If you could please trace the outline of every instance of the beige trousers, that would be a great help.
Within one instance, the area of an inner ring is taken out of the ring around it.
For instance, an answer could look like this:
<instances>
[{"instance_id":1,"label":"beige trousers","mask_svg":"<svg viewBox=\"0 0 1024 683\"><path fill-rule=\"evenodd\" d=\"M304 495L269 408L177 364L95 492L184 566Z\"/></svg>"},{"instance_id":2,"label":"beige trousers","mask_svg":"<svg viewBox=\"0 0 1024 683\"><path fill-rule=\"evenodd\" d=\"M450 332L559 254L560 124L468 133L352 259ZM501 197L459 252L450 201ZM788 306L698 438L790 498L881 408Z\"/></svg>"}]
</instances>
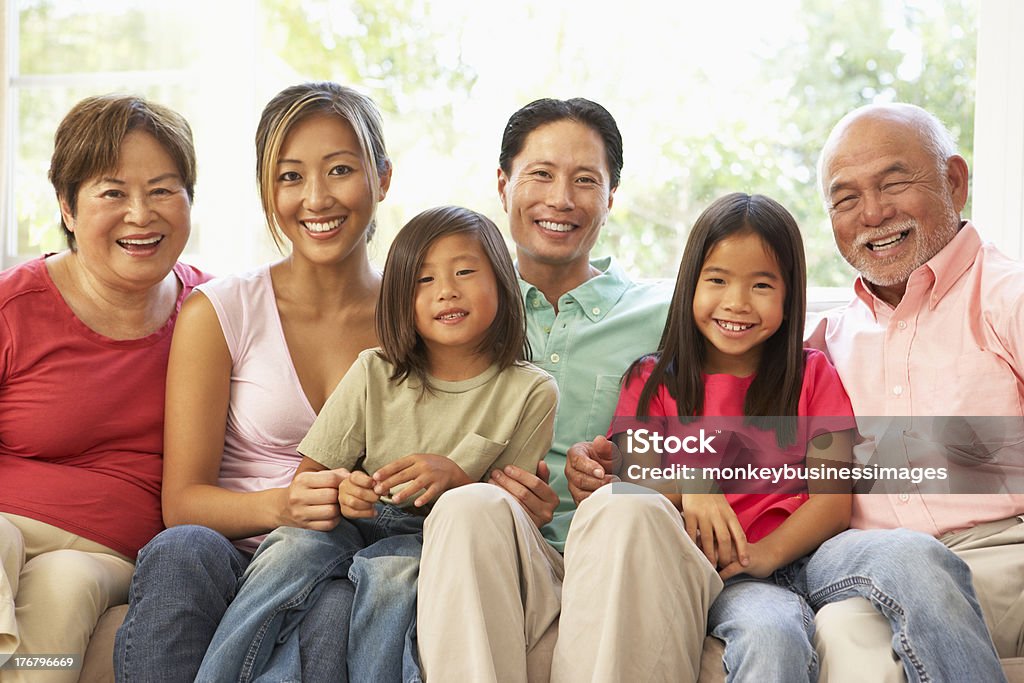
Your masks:
<instances>
[{"instance_id":1,"label":"beige trousers","mask_svg":"<svg viewBox=\"0 0 1024 683\"><path fill-rule=\"evenodd\" d=\"M946 535L939 539L970 566L976 593L999 656L1005 658L1024 656L1024 521L1016 517L984 524L964 531ZM865 598L852 598L825 606L816 615L815 645L820 661L820 680L830 683L858 683L864 681L883 683L904 683L906 679L901 663L891 649L892 631L886 619Z\"/></svg>"},{"instance_id":2,"label":"beige trousers","mask_svg":"<svg viewBox=\"0 0 1024 683\"><path fill-rule=\"evenodd\" d=\"M709 606L723 586L716 572L686 535L680 515L664 497L656 494L631 494L624 491L640 490L627 484L601 488L578 508L570 529L564 559L548 545L514 496L491 484L476 484L452 490L440 498L425 524L419 584L418 626L421 663L426 681L452 681L557 681L696 681ZM546 643L558 629L551 663Z\"/></svg>"},{"instance_id":3,"label":"beige trousers","mask_svg":"<svg viewBox=\"0 0 1024 683\"><path fill-rule=\"evenodd\" d=\"M100 544L30 518L0 512L0 561L3 571L0 575L0 664L14 655L77 655L80 665L94 627L100 616L110 606L125 603L134 565L128 558ZM35 682L72 683L78 679L79 670L0 670L0 681L7 683L26 681Z\"/></svg>"}]
</instances>

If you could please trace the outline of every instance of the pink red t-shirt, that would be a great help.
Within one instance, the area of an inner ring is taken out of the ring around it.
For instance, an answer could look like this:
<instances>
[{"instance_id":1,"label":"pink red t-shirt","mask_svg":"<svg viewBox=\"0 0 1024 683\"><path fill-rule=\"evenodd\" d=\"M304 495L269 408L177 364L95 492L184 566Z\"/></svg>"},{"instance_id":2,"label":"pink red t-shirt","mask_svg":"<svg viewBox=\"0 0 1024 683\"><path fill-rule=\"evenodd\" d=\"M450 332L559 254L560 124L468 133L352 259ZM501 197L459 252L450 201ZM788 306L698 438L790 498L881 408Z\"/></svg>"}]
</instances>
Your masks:
<instances>
[{"instance_id":1,"label":"pink red t-shirt","mask_svg":"<svg viewBox=\"0 0 1024 683\"><path fill-rule=\"evenodd\" d=\"M764 432L758 435L753 428L746 429L746 437L756 439L761 446L760 456L746 450L758 467L788 464L803 465L808 441L822 431L835 431L855 428L852 408L836 371L821 352L809 348L805 353L805 366L797 415L821 420L799 420L796 445L783 449L776 448L774 433ZM800 484L801 492L782 494L750 493L726 493L727 498L750 542L756 542L772 532L808 498L805 487ZM704 415L709 416L742 416L745 396L755 376L737 377L725 374L703 375L705 386ZM636 426L626 416L635 416L643 386L653 369L655 361L652 357L643 363L638 374L628 377L621 391L613 423L607 436L625 431L625 425ZM648 412L651 417L678 417L677 404L663 384L651 399ZM674 462L705 466L721 464L720 459L708 460L702 453L674 458ZM732 460L729 464L735 467L745 465L742 461ZM765 485L757 485L761 491Z\"/></svg>"},{"instance_id":2,"label":"pink red t-shirt","mask_svg":"<svg viewBox=\"0 0 1024 683\"><path fill-rule=\"evenodd\" d=\"M73 314L53 282L42 257L0 273L0 511L32 518L61 528L131 556L163 528L160 495L163 442L165 377L172 329L182 302L195 285L209 278L201 272L179 262L173 269L182 286L174 315L156 332L136 340L112 340L91 330Z\"/></svg>"}]
</instances>

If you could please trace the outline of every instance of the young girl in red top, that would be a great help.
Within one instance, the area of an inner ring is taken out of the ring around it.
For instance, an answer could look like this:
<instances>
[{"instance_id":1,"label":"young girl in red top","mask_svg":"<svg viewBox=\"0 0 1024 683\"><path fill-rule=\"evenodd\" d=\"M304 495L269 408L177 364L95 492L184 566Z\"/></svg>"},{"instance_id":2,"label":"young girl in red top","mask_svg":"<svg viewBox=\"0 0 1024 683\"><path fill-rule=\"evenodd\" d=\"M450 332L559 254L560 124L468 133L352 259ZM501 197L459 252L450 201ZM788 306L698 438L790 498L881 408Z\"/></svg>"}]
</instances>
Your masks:
<instances>
[{"instance_id":1,"label":"young girl in red top","mask_svg":"<svg viewBox=\"0 0 1024 683\"><path fill-rule=\"evenodd\" d=\"M626 374L610 436L627 461L620 471L636 480L638 458L627 450L629 426L678 435L704 433L715 452L663 458L659 465L684 463L697 468L712 465L746 471L747 466L813 468L828 460L840 465L850 462L852 409L836 372L821 352L803 349L806 278L802 241L795 220L781 205L765 196L736 193L718 199L703 212L691 231L680 267L669 316L657 353L638 359ZM708 632L726 642L724 661L728 681L817 681L817 662L812 645L813 613L807 602L803 572L807 557L824 541L848 526L851 500L833 480L830 492L816 479L778 482L746 480L739 484L723 475L722 482L700 481L697 486L726 493L666 493L680 508L688 533L726 583L708 614Z\"/></svg>"}]
</instances>

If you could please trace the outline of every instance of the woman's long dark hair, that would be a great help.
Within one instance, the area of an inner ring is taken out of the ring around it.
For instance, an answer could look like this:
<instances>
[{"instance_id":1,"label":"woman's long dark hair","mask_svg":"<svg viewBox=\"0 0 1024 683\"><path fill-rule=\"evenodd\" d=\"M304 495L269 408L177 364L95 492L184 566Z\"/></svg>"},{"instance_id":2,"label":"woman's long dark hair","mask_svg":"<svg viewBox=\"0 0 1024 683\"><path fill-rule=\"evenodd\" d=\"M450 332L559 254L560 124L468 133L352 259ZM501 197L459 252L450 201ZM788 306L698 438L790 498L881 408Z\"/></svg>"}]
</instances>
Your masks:
<instances>
[{"instance_id":1,"label":"woman's long dark hair","mask_svg":"<svg viewBox=\"0 0 1024 683\"><path fill-rule=\"evenodd\" d=\"M706 342L694 321L693 304L698 278L708 254L723 239L740 234L756 234L776 258L786 289L783 321L779 329L764 343L758 369L744 400L745 423L764 429L774 429L780 448L796 441L796 420L797 413L804 368L803 335L806 306L806 268L802 240L796 221L784 207L766 196L735 193L719 198L706 208L691 230L681 262L668 318L656 353L635 361L627 371L627 377L638 376L642 362L653 357L655 365L641 392L637 410L637 417L647 417L651 399L663 384L676 402L681 420L704 414L703 370L706 360Z\"/></svg>"}]
</instances>

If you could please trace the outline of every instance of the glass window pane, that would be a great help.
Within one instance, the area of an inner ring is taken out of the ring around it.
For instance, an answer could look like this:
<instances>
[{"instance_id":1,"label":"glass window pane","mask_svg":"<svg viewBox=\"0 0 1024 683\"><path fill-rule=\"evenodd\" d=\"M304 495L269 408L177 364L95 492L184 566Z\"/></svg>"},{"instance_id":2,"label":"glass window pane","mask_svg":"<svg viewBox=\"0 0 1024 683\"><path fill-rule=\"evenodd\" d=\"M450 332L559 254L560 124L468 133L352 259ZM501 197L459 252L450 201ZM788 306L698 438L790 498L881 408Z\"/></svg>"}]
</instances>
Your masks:
<instances>
[{"instance_id":1,"label":"glass window pane","mask_svg":"<svg viewBox=\"0 0 1024 683\"><path fill-rule=\"evenodd\" d=\"M194 27L200 16L192 12L195 2L154 3L141 0L78 0L72 2L49 0L20 0L18 4L19 36L19 71L21 75L29 75L184 68L189 65L190 55L195 54L198 32Z\"/></svg>"},{"instance_id":2,"label":"glass window pane","mask_svg":"<svg viewBox=\"0 0 1024 683\"><path fill-rule=\"evenodd\" d=\"M636 0L608 11L540 0L505 3L500 13L468 0L243 0L213 7L194 1L158 6L136 0L65 2L19 1L21 70L30 75L101 70L182 69L168 86L166 75L152 74L174 93L126 82L121 89L143 92L189 116L198 141L211 140L200 152L198 215L215 215L225 196L242 199L239 191L216 191L229 175L243 174L251 187L251 142L260 108L279 88L305 79L331 79L362 89L381 105L394 172L391 190L379 213L379 232L370 253L381 264L391 238L404 222L426 207L447 203L465 204L506 223L497 197L495 172L502 129L510 113L536 97L588 97L604 104L618 120L626 144L622 182L595 255L613 253L637 276L674 277L687 233L699 212L714 198L735 190L768 194L791 209L804 231L811 284L848 287L853 273L837 254L816 184L816 157L829 129L842 114L861 104L898 100L919 103L951 126L969 163L972 158L977 0L780 0L776 2L678 3ZM35 252L56 207L44 176L54 126L79 96L118 89L118 83L89 84L44 95L43 85L29 81L19 88L15 177L21 254ZM206 221L210 231L251 230L252 239L264 239L258 217L239 227L228 212ZM245 39L223 30L243 7L258 17ZM214 251L231 242L217 237L203 243ZM202 260L216 269L219 253L202 253ZM212 54L236 57L225 69ZM229 86L232 94L222 105L219 96ZM213 157L230 149L230 160Z\"/></svg>"}]
</instances>

